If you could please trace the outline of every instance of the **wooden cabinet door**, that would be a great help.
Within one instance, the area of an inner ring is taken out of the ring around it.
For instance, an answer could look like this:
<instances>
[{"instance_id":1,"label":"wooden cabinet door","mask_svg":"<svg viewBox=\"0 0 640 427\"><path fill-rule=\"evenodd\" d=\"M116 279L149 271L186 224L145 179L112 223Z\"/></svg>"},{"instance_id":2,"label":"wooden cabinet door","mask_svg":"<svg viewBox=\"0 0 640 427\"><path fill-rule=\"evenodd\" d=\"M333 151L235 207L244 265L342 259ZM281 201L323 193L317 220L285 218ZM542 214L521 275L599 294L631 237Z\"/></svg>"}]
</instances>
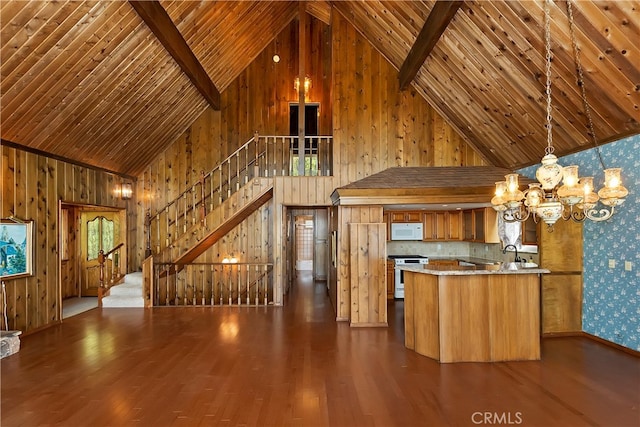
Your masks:
<instances>
[{"instance_id":1,"label":"wooden cabinet door","mask_svg":"<svg viewBox=\"0 0 640 427\"><path fill-rule=\"evenodd\" d=\"M582 330L582 274L552 274L542 274L542 297L542 333L579 332Z\"/></svg>"},{"instance_id":2,"label":"wooden cabinet door","mask_svg":"<svg viewBox=\"0 0 640 427\"><path fill-rule=\"evenodd\" d=\"M387 263L387 300L394 300L395 284L395 264L393 260L388 260Z\"/></svg>"},{"instance_id":3,"label":"wooden cabinet door","mask_svg":"<svg viewBox=\"0 0 640 427\"><path fill-rule=\"evenodd\" d=\"M414 212L405 212L405 222L411 222L413 223L418 222L422 222L422 212L418 211Z\"/></svg>"},{"instance_id":4,"label":"wooden cabinet door","mask_svg":"<svg viewBox=\"0 0 640 427\"><path fill-rule=\"evenodd\" d=\"M425 212L423 216L423 241L433 241L435 238L436 220L436 216L435 212Z\"/></svg>"},{"instance_id":5,"label":"wooden cabinet door","mask_svg":"<svg viewBox=\"0 0 640 427\"><path fill-rule=\"evenodd\" d=\"M447 213L447 218L445 222L447 225L447 240L462 240L463 236L462 231L462 211L455 211Z\"/></svg>"},{"instance_id":6,"label":"wooden cabinet door","mask_svg":"<svg viewBox=\"0 0 640 427\"><path fill-rule=\"evenodd\" d=\"M500 243L500 240L498 232L498 213L492 208L483 208L484 230L484 236L483 243Z\"/></svg>"},{"instance_id":7,"label":"wooden cabinet door","mask_svg":"<svg viewBox=\"0 0 640 427\"><path fill-rule=\"evenodd\" d=\"M476 209L473 211L474 219L474 241L479 242L485 242L485 214L484 207L480 209Z\"/></svg>"},{"instance_id":8,"label":"wooden cabinet door","mask_svg":"<svg viewBox=\"0 0 640 427\"><path fill-rule=\"evenodd\" d=\"M538 245L537 236L537 225L533 219L533 215L531 215L526 221L522 223L522 245Z\"/></svg>"},{"instance_id":9,"label":"wooden cabinet door","mask_svg":"<svg viewBox=\"0 0 640 427\"><path fill-rule=\"evenodd\" d=\"M394 212L390 212L390 218L392 223L405 222L405 212L401 211L392 211Z\"/></svg>"},{"instance_id":10,"label":"wooden cabinet door","mask_svg":"<svg viewBox=\"0 0 640 427\"><path fill-rule=\"evenodd\" d=\"M475 236L475 231L473 219L473 210L467 210L463 212L463 235L465 241L473 241Z\"/></svg>"},{"instance_id":11,"label":"wooden cabinet door","mask_svg":"<svg viewBox=\"0 0 640 427\"><path fill-rule=\"evenodd\" d=\"M447 212L441 211L435 213L435 227L434 234L435 240L447 240L448 236L447 229L448 229L447 218Z\"/></svg>"}]
</instances>

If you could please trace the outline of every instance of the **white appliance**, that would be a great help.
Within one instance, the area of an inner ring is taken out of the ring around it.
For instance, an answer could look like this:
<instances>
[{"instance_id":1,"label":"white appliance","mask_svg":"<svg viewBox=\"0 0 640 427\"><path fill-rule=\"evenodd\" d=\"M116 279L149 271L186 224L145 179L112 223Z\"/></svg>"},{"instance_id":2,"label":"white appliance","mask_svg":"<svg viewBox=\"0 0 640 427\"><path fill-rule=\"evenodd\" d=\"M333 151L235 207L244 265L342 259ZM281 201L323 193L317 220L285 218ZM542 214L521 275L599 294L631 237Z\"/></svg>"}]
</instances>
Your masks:
<instances>
[{"instance_id":1,"label":"white appliance","mask_svg":"<svg viewBox=\"0 0 640 427\"><path fill-rule=\"evenodd\" d=\"M422 223L391 223L391 240L403 240L407 241L414 240L423 240L423 227Z\"/></svg>"},{"instance_id":2,"label":"white appliance","mask_svg":"<svg viewBox=\"0 0 640 427\"><path fill-rule=\"evenodd\" d=\"M399 299L404 299L404 271L399 269L398 266L416 264L424 265L429 263L428 257L419 255L390 255L388 258L393 260L395 265L395 280L394 298Z\"/></svg>"}]
</instances>

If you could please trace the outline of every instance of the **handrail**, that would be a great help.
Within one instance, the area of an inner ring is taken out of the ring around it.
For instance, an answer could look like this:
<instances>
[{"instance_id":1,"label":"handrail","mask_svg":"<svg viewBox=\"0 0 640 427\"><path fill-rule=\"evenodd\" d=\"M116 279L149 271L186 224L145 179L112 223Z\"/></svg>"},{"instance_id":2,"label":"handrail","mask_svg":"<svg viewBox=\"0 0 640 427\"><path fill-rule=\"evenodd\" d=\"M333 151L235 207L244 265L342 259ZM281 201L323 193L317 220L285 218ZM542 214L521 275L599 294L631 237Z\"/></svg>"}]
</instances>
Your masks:
<instances>
[{"instance_id":1,"label":"handrail","mask_svg":"<svg viewBox=\"0 0 640 427\"><path fill-rule=\"evenodd\" d=\"M113 253L117 250L125 245L124 241L123 243L121 243L116 246L108 252L103 255L107 258Z\"/></svg>"},{"instance_id":2,"label":"handrail","mask_svg":"<svg viewBox=\"0 0 640 427\"><path fill-rule=\"evenodd\" d=\"M105 268L106 260L113 254L119 254L121 249L125 245L124 241L110 250L106 253L101 249L98 254L97 261L98 259L99 277L98 300L99 307L101 305L101 301L110 287L105 282ZM120 255L112 260L109 284L113 284L117 280L124 276L120 274Z\"/></svg>"},{"instance_id":3,"label":"handrail","mask_svg":"<svg viewBox=\"0 0 640 427\"><path fill-rule=\"evenodd\" d=\"M298 136L260 136L257 132L251 138L208 172L202 171L199 179L160 209L154 213L147 211L145 225L146 255L159 254L165 249L169 247L197 223L204 224L207 215L251 180L260 176L264 177L296 175L297 170L291 171L293 156L311 156L311 160L305 163L304 175L331 175L331 136L307 136L304 144L298 144L298 148L294 151L294 142L298 140Z\"/></svg>"}]
</instances>

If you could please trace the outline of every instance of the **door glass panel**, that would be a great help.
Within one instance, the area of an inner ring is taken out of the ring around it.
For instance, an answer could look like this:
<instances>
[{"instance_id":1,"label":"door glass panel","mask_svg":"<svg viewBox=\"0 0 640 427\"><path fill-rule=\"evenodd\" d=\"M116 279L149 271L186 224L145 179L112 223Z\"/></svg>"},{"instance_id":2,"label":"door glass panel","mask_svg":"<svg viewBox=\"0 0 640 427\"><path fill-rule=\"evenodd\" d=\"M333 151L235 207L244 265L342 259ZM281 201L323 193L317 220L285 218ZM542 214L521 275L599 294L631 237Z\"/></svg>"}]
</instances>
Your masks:
<instances>
[{"instance_id":1,"label":"door glass panel","mask_svg":"<svg viewBox=\"0 0 640 427\"><path fill-rule=\"evenodd\" d=\"M97 259L100 250L109 251L114 247L114 222L101 216L87 222L87 260L92 260Z\"/></svg>"}]
</instances>

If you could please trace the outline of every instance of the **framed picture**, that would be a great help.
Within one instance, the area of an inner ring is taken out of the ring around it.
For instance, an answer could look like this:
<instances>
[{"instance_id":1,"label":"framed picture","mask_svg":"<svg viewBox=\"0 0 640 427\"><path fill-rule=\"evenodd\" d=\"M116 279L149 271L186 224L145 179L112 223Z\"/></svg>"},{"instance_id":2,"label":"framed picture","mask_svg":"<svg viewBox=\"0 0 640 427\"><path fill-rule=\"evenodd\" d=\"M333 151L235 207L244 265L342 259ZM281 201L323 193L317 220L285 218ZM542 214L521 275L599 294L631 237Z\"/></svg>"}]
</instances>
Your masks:
<instances>
[{"instance_id":1,"label":"framed picture","mask_svg":"<svg viewBox=\"0 0 640 427\"><path fill-rule=\"evenodd\" d=\"M33 275L33 250L34 246L33 239L33 221L17 221L13 219L2 219L0 222L0 279L4 280L25 277Z\"/></svg>"}]
</instances>

